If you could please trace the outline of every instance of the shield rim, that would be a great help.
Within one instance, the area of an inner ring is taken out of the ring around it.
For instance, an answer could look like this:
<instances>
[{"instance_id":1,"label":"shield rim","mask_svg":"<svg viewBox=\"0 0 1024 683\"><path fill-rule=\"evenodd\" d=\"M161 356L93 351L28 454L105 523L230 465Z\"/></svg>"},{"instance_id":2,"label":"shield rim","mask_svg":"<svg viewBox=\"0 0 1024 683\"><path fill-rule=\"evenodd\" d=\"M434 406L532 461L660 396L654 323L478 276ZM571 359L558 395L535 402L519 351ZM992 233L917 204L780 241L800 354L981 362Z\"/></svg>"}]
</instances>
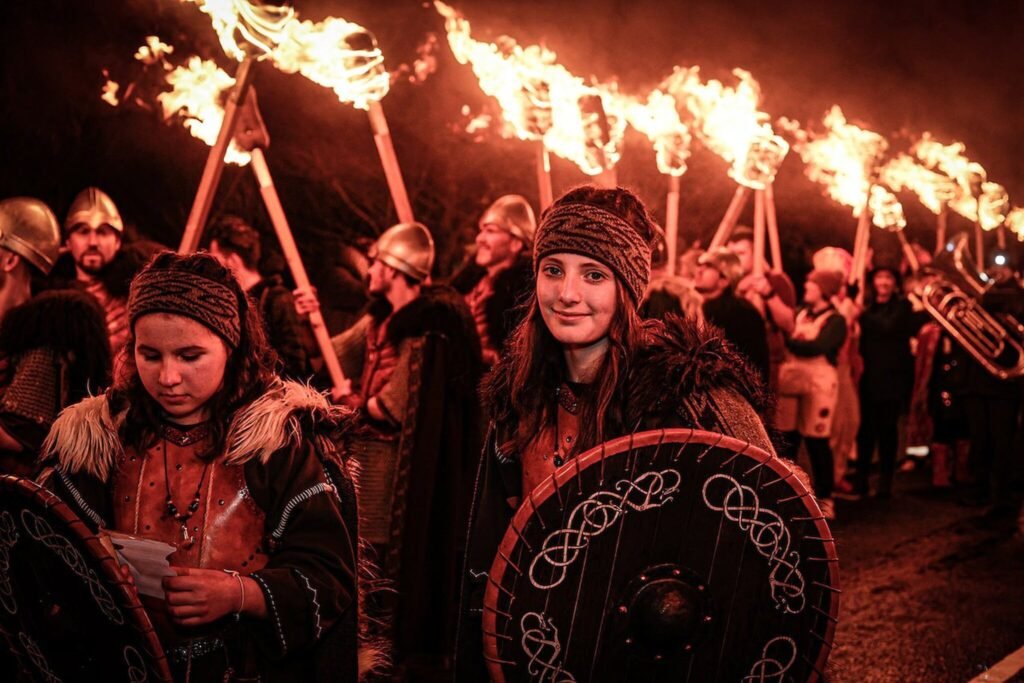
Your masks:
<instances>
[{"instance_id":1,"label":"shield rim","mask_svg":"<svg viewBox=\"0 0 1024 683\"><path fill-rule=\"evenodd\" d=\"M830 585L827 589L834 594L826 618L825 631L810 681L817 681L822 674L833 644L838 617L841 592L838 559L835 541L813 494L802 479L782 459L747 441L719 433L689 428L666 428L635 433L615 438L594 447L563 464L524 497L504 534L487 577L482 610L483 656L491 680L495 683L506 683L502 665L514 663L498 657L497 608L499 593L505 590L501 583L514 548L522 537L522 530L542 504L559 493L564 485L584 470L594 466L603 467L605 458L641 447L660 446L670 439L672 443L683 445L693 444L725 448L735 452L734 458L744 455L758 460L755 468L768 467L782 479L790 480L790 484L812 516L807 521L813 522L825 551Z\"/></svg>"},{"instance_id":2,"label":"shield rim","mask_svg":"<svg viewBox=\"0 0 1024 683\"><path fill-rule=\"evenodd\" d=\"M57 517L64 526L66 533L73 534L97 561L98 570L107 583L107 587L118 602L118 606L127 614L138 634L152 665L150 672L166 683L173 681L165 653L149 617L129 581L125 580L118 570L119 562L88 527L59 496L32 480L14 475L0 475L0 490L16 491L25 498L34 499L43 509Z\"/></svg>"}]
</instances>

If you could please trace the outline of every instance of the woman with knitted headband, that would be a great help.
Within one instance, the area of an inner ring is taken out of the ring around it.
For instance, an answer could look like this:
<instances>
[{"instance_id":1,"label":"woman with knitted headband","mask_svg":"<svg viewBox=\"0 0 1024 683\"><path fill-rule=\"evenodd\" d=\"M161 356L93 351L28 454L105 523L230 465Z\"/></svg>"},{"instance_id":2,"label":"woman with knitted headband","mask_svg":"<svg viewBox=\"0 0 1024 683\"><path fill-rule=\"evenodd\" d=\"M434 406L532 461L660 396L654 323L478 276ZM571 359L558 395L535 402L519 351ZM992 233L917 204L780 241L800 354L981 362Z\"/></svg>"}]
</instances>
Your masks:
<instances>
[{"instance_id":1,"label":"woman with knitted headband","mask_svg":"<svg viewBox=\"0 0 1024 683\"><path fill-rule=\"evenodd\" d=\"M140 596L161 640L176 680L321 680L326 666L332 680L356 679L357 587L357 540L354 492L343 460L332 444L346 425L343 412L306 386L277 379L259 320L232 274L206 254L183 256L161 252L132 282L128 305L130 337L113 389L64 410L43 446L53 468L46 472L48 484L91 526L166 542L177 548L169 557L174 576L162 578L162 591Z\"/></svg>"},{"instance_id":2,"label":"woman with knitted headband","mask_svg":"<svg viewBox=\"0 0 1024 683\"><path fill-rule=\"evenodd\" d=\"M483 680L480 613L484 583L500 541L520 500L558 467L588 449L616 437L643 430L671 427L699 428L739 437L767 450L772 448L762 421L767 402L757 374L716 334L687 319L669 317L667 321L642 321L637 312L650 278L651 247L660 232L640 200L628 190L585 186L570 191L545 210L536 234L533 259L536 284L523 321L512 336L506 353L485 380L483 392L490 423L471 512L456 666L461 680Z\"/></svg>"}]
</instances>

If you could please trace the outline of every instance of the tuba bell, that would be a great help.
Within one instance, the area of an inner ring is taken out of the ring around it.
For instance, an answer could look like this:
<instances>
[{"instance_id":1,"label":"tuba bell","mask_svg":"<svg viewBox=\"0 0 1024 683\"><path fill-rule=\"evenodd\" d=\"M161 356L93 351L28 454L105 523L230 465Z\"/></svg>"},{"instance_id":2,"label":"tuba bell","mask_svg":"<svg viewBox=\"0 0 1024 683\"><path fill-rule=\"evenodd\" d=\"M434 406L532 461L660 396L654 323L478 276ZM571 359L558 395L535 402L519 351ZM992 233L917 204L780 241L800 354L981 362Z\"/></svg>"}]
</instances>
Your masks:
<instances>
[{"instance_id":1,"label":"tuba bell","mask_svg":"<svg viewBox=\"0 0 1024 683\"><path fill-rule=\"evenodd\" d=\"M1024 325L1011 314L991 313L983 308L981 298L989 288L975 268L967 250L968 234L960 234L942 250L931 265L916 271L912 292L924 308L954 340L961 344L966 351L992 375L1002 380L1024 377Z\"/></svg>"}]
</instances>

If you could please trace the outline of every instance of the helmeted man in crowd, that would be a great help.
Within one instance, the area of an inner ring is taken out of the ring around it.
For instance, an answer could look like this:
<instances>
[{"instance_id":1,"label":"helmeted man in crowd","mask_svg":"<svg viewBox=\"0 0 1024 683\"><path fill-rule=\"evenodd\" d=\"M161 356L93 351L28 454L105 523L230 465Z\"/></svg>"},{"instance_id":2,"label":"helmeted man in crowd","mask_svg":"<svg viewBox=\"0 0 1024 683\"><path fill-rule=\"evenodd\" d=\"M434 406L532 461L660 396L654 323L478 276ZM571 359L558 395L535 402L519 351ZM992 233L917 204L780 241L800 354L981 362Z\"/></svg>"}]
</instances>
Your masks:
<instances>
[{"instance_id":1,"label":"helmeted man in crowd","mask_svg":"<svg viewBox=\"0 0 1024 683\"><path fill-rule=\"evenodd\" d=\"M513 310L529 290L532 280L531 260L533 237L536 227L534 212L526 199L519 195L504 195L498 199L484 212L479 221L474 260L452 278L452 285L464 294L473 316L482 345L484 362L489 367L496 362L510 332L520 320Z\"/></svg>"},{"instance_id":2,"label":"helmeted man in crowd","mask_svg":"<svg viewBox=\"0 0 1024 683\"><path fill-rule=\"evenodd\" d=\"M128 336L127 310L126 306L128 287L135 268L128 272L114 265L122 246L124 224L117 206L106 193L94 186L81 191L73 201L64 222L66 245L74 264L73 280L77 286L92 295L104 310L112 353L116 355L126 343Z\"/></svg>"},{"instance_id":3,"label":"helmeted man in crowd","mask_svg":"<svg viewBox=\"0 0 1024 683\"><path fill-rule=\"evenodd\" d=\"M260 234L239 217L228 215L221 218L212 226L208 234L210 254L235 274L241 286L260 312L270 345L277 352L282 368L282 376L303 381L309 375L309 365L298 318L291 292L286 288L280 275L263 276L258 269L261 253Z\"/></svg>"},{"instance_id":4,"label":"helmeted man in crowd","mask_svg":"<svg viewBox=\"0 0 1024 683\"><path fill-rule=\"evenodd\" d=\"M360 486L361 536L375 547L384 575L395 584L392 631L399 674L410 680L430 680L443 675L445 657L451 651L456 605L460 534L464 533L472 465L481 445L479 410L476 392L482 370L480 344L468 306L453 288L429 284L434 258L434 242L426 227L418 223L400 223L384 232L370 250L369 289L371 300L367 313L332 342L346 376L352 381L351 392L341 400L360 412L364 429L353 454L361 465ZM315 298L300 292L295 301L301 314L316 307Z\"/></svg>"},{"instance_id":5,"label":"helmeted man in crowd","mask_svg":"<svg viewBox=\"0 0 1024 683\"><path fill-rule=\"evenodd\" d=\"M759 372L761 381L767 382L769 374L769 354L765 324L757 310L750 302L735 295L734 289L742 274L739 258L726 248L704 253L699 259L694 286L704 299L702 306L704 320L722 329L725 337L751 364Z\"/></svg>"},{"instance_id":6,"label":"helmeted man in crowd","mask_svg":"<svg viewBox=\"0 0 1024 683\"><path fill-rule=\"evenodd\" d=\"M785 338L793 329L797 300L795 286L785 273L769 271L759 278L753 274L754 251L753 246L753 232L749 227L741 226L734 230L727 242L727 248L738 256L743 274L735 289L737 295L750 301L762 312L767 326L769 351L771 365L770 386L774 388L777 382L777 369L785 357Z\"/></svg>"},{"instance_id":7,"label":"helmeted man in crowd","mask_svg":"<svg viewBox=\"0 0 1024 683\"><path fill-rule=\"evenodd\" d=\"M0 472L31 476L37 453L57 414L65 407L93 392L101 391L109 383L110 355L102 313L91 297L80 292L55 290L32 297L32 276L45 276L50 272L59 254L60 230L56 217L43 202L26 196L0 201Z\"/></svg>"}]
</instances>

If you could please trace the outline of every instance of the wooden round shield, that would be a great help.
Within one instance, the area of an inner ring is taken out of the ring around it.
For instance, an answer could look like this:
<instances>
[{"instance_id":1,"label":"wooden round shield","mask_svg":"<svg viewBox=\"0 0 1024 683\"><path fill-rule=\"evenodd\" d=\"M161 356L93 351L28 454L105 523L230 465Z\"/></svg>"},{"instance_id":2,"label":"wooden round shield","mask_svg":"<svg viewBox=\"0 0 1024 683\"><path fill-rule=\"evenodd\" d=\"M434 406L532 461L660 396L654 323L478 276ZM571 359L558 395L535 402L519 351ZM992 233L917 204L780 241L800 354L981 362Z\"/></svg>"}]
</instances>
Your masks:
<instances>
[{"instance_id":1,"label":"wooden round shield","mask_svg":"<svg viewBox=\"0 0 1024 683\"><path fill-rule=\"evenodd\" d=\"M0 476L0 648L6 645L9 661L29 680L51 683L58 681L171 681L171 676L159 641L137 595L117 570L118 560L58 497L30 481L11 476Z\"/></svg>"},{"instance_id":2,"label":"wooden round shield","mask_svg":"<svg viewBox=\"0 0 1024 683\"><path fill-rule=\"evenodd\" d=\"M526 496L504 536L487 581L483 618L485 660L493 681L575 681L813 681L822 676L838 615L838 562L833 539L815 500L797 474L784 462L747 443L710 432L676 429L638 433L610 441L568 462Z\"/></svg>"}]
</instances>

